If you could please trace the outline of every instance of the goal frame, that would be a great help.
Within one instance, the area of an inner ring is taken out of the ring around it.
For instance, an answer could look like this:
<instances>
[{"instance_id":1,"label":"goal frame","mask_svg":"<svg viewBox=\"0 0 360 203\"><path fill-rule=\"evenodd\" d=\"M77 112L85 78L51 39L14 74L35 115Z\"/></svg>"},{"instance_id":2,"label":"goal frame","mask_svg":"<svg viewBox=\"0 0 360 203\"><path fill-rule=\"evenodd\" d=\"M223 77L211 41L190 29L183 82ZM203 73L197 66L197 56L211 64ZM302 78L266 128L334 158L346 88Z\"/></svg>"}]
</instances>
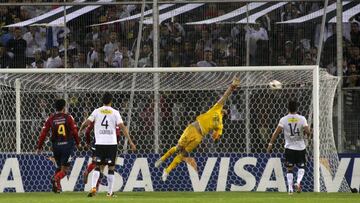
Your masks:
<instances>
[{"instance_id":1,"label":"goal frame","mask_svg":"<svg viewBox=\"0 0 360 203\"><path fill-rule=\"evenodd\" d=\"M307 65L305 66L250 66L228 67L187 67L171 68L167 67L159 68L98 68L92 69L82 68L60 69L0 69L0 74L35 74L58 73L66 74L67 73L143 73L153 73L176 72L231 72L254 71L280 71L303 70L312 70L312 78L313 86L312 90L313 108L313 147L314 165L313 169L314 179L314 192L320 192L320 159L319 120L319 87L320 83L319 70L319 65ZM20 154L21 150L20 121L20 99L21 81L16 81L15 85L16 99L16 153Z\"/></svg>"}]
</instances>

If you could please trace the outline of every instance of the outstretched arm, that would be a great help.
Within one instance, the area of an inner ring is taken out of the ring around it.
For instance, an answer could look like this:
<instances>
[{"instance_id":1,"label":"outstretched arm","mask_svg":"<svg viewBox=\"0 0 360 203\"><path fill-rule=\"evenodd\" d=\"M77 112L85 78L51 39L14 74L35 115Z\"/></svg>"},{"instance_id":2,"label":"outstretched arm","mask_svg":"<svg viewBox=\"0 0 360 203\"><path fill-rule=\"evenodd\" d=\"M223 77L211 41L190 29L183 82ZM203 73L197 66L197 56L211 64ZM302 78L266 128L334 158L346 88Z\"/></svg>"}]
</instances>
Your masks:
<instances>
[{"instance_id":1,"label":"outstretched arm","mask_svg":"<svg viewBox=\"0 0 360 203\"><path fill-rule=\"evenodd\" d=\"M240 79L237 77L235 77L232 83L225 92L224 94L217 103L221 104L222 106L226 101L227 99L230 95L240 84Z\"/></svg>"},{"instance_id":2,"label":"outstretched arm","mask_svg":"<svg viewBox=\"0 0 360 203\"><path fill-rule=\"evenodd\" d=\"M283 128L280 126L278 126L272 135L272 136L267 148L267 153L270 153L273 147L273 145L279 134L282 132Z\"/></svg>"}]
</instances>

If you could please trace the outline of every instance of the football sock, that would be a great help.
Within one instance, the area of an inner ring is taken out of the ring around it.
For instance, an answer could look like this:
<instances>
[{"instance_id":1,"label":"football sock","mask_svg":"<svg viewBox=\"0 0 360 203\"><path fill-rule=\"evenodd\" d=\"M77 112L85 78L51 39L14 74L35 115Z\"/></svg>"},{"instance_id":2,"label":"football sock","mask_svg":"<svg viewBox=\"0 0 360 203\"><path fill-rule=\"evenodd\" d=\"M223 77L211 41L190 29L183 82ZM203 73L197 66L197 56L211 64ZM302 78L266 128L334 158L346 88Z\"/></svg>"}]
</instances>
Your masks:
<instances>
[{"instance_id":1,"label":"football sock","mask_svg":"<svg viewBox=\"0 0 360 203\"><path fill-rule=\"evenodd\" d=\"M59 171L55 176L55 180L58 186L58 187L60 187L60 183L61 179L65 177L66 175L64 171ZM61 188L59 188L57 188L59 189Z\"/></svg>"},{"instance_id":2,"label":"football sock","mask_svg":"<svg viewBox=\"0 0 360 203\"><path fill-rule=\"evenodd\" d=\"M173 154L176 152L176 146L171 148L161 157L162 162L163 161L164 161L168 158Z\"/></svg>"},{"instance_id":3,"label":"football sock","mask_svg":"<svg viewBox=\"0 0 360 203\"><path fill-rule=\"evenodd\" d=\"M88 165L86 171L88 172L86 173L90 173L96 166L96 163L93 163L92 161L92 163Z\"/></svg>"},{"instance_id":4,"label":"football sock","mask_svg":"<svg viewBox=\"0 0 360 203\"><path fill-rule=\"evenodd\" d=\"M184 156L183 154L178 154L171 163L166 169L165 171L166 171L169 175L171 171L180 163L181 163L182 160Z\"/></svg>"},{"instance_id":5,"label":"football sock","mask_svg":"<svg viewBox=\"0 0 360 203\"><path fill-rule=\"evenodd\" d=\"M287 173L286 177L287 177L288 186L289 192L292 191L293 191L293 173Z\"/></svg>"},{"instance_id":6,"label":"football sock","mask_svg":"<svg viewBox=\"0 0 360 203\"><path fill-rule=\"evenodd\" d=\"M111 194L112 194L113 190L114 182L114 172L113 170L109 170L107 177L108 187L108 193Z\"/></svg>"},{"instance_id":7,"label":"football sock","mask_svg":"<svg viewBox=\"0 0 360 203\"><path fill-rule=\"evenodd\" d=\"M61 170L60 167L59 169L58 167L55 171L54 176L53 175L54 181L56 176Z\"/></svg>"},{"instance_id":8,"label":"football sock","mask_svg":"<svg viewBox=\"0 0 360 203\"><path fill-rule=\"evenodd\" d=\"M92 186L92 188L96 188L97 183L100 175L100 171L96 169L95 169L93 173L92 180L91 188Z\"/></svg>"},{"instance_id":9,"label":"football sock","mask_svg":"<svg viewBox=\"0 0 360 203\"><path fill-rule=\"evenodd\" d=\"M299 170L298 168L297 177L297 183L300 184L304 175L305 171L305 169L304 168L300 168Z\"/></svg>"}]
</instances>

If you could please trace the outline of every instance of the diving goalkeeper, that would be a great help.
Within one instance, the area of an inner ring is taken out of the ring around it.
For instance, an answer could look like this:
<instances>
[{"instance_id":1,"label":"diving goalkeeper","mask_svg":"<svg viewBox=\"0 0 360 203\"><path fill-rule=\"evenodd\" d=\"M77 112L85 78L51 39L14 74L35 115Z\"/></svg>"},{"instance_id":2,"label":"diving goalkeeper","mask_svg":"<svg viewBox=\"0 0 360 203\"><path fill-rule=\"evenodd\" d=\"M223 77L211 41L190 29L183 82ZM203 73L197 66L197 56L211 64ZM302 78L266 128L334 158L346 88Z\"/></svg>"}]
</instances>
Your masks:
<instances>
[{"instance_id":1,"label":"diving goalkeeper","mask_svg":"<svg viewBox=\"0 0 360 203\"><path fill-rule=\"evenodd\" d=\"M236 77L220 99L214 106L205 113L198 116L194 122L187 126L180 138L177 145L169 149L160 159L156 161L155 166L157 168L163 163L171 156L175 153L177 153L174 159L168 167L163 171L162 178L165 182L169 174L174 168L186 158L188 154L194 150L201 142L204 136L211 132L214 141L220 140L219 139L222 134L223 126L223 121L222 121L225 110L223 110L224 103L230 95L240 84L240 80Z\"/></svg>"}]
</instances>

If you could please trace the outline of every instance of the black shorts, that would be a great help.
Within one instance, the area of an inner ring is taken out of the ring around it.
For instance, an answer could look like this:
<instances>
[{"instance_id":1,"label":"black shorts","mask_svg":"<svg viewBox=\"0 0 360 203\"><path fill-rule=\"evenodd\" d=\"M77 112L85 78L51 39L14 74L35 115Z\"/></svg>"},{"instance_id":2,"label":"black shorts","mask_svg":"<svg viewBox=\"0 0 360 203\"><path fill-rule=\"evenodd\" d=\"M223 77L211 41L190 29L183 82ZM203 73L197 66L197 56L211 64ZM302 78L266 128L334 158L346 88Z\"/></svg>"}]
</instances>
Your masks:
<instances>
[{"instance_id":1,"label":"black shorts","mask_svg":"<svg viewBox=\"0 0 360 203\"><path fill-rule=\"evenodd\" d=\"M95 150L96 162L102 165L111 165L109 166L115 165L116 155L117 157L117 145L95 145Z\"/></svg>"},{"instance_id":2,"label":"black shorts","mask_svg":"<svg viewBox=\"0 0 360 203\"><path fill-rule=\"evenodd\" d=\"M53 145L53 153L55 161L56 161L57 167L64 166L70 166L70 162L72 161L72 157L74 150L74 145L64 144L66 145L55 145L57 144Z\"/></svg>"},{"instance_id":3,"label":"black shorts","mask_svg":"<svg viewBox=\"0 0 360 203\"><path fill-rule=\"evenodd\" d=\"M285 152L285 164L287 167L291 167L295 165L295 164L299 167L304 167L306 163L306 150L297 150L287 149L286 147Z\"/></svg>"}]
</instances>

